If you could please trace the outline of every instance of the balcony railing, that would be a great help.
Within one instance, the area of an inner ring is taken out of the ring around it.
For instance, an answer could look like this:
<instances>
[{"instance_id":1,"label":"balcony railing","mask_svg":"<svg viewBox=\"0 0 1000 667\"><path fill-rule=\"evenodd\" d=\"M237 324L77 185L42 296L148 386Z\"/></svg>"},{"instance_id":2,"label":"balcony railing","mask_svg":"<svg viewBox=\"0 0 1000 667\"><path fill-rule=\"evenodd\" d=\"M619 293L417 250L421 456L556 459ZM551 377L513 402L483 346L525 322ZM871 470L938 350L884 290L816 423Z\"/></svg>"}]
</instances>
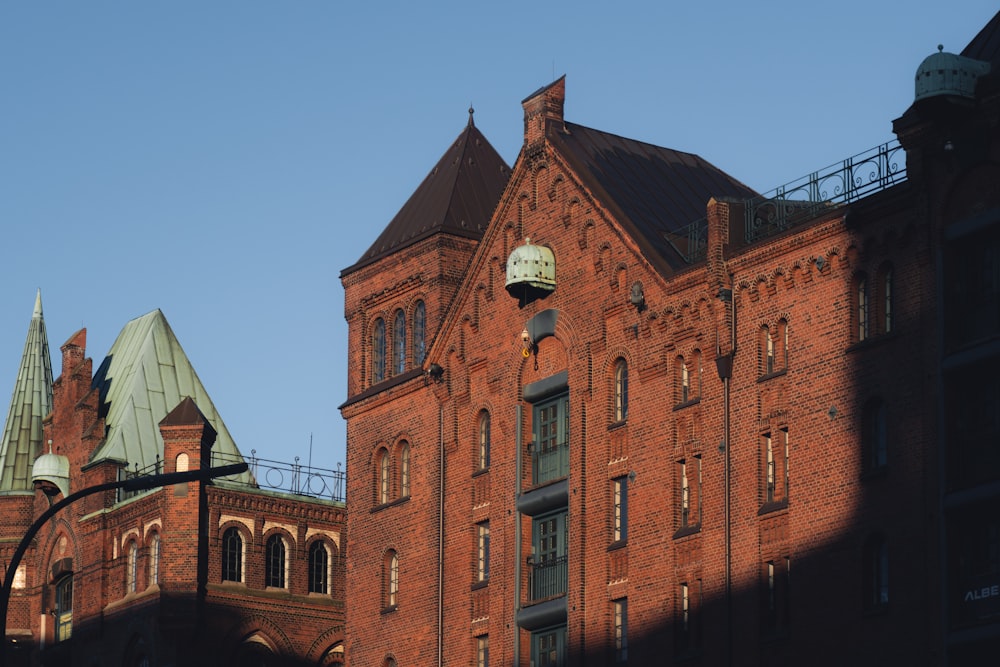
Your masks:
<instances>
[{"instance_id":1,"label":"balcony railing","mask_svg":"<svg viewBox=\"0 0 1000 667\"><path fill-rule=\"evenodd\" d=\"M532 601L539 601L567 593L568 557L564 555L556 557L544 559L538 562L533 561L533 557L529 558L529 589Z\"/></svg>"},{"instance_id":2,"label":"balcony railing","mask_svg":"<svg viewBox=\"0 0 1000 667\"><path fill-rule=\"evenodd\" d=\"M833 206L853 202L906 180L905 151L896 139L885 143L788 183L762 195L745 200L745 239L748 244L765 238L811 218ZM701 218L675 232L665 232L664 237L689 265L706 258L708 218Z\"/></svg>"},{"instance_id":3,"label":"balcony railing","mask_svg":"<svg viewBox=\"0 0 1000 667\"><path fill-rule=\"evenodd\" d=\"M539 446L535 443L529 445L532 464L532 484L536 486L568 476L569 470L569 449L568 442Z\"/></svg>"}]
</instances>

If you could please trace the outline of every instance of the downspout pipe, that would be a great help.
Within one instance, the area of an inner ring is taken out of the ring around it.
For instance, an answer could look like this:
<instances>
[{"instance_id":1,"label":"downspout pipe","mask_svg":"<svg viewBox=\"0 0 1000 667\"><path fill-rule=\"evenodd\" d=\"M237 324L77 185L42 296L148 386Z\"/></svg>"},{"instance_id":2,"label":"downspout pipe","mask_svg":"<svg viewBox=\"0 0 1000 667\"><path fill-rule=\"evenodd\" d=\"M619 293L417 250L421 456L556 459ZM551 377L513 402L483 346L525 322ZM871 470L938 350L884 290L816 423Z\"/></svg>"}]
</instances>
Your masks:
<instances>
[{"instance_id":1,"label":"downspout pipe","mask_svg":"<svg viewBox=\"0 0 1000 667\"><path fill-rule=\"evenodd\" d=\"M730 667L734 664L734 626L732 564L732 487L731 470L732 464L731 443L731 382L736 346L736 310L732 276L730 276L730 286L719 290L718 296L725 304L728 312L729 350L725 355L717 354L716 361L718 374L723 383L723 416L724 490L724 533L726 637L726 664Z\"/></svg>"},{"instance_id":2,"label":"downspout pipe","mask_svg":"<svg viewBox=\"0 0 1000 667\"><path fill-rule=\"evenodd\" d=\"M444 408L442 404L439 408L439 449L438 530L438 568L437 577L438 581L437 602L437 667L443 667L443 607L444 587L443 583L444 567L444 517L445 495L444 487L445 465L444 422Z\"/></svg>"}]
</instances>

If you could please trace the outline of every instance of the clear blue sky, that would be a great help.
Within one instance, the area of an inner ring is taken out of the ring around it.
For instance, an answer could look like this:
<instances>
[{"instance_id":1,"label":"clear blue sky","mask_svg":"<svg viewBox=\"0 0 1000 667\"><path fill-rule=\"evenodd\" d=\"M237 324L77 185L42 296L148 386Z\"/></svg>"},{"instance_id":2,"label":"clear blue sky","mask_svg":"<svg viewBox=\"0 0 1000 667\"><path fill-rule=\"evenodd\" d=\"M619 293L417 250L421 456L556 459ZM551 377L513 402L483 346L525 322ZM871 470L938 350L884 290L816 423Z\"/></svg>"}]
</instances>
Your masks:
<instances>
[{"instance_id":1,"label":"clear blue sky","mask_svg":"<svg viewBox=\"0 0 1000 667\"><path fill-rule=\"evenodd\" d=\"M958 53L997 10L996 1L850 0L834 3L716 1L342 2L337 0L4 2L0 7L0 249L0 404L5 415L37 289L41 288L55 371L59 373L59 346L81 327L88 327L89 353L98 364L127 320L162 308L242 451L273 459L307 458L313 436L313 464L331 468L344 459L345 431L337 406L346 399L346 328L339 272L357 260L465 125L471 102L477 125L511 165L521 145L521 99L561 75L567 75L566 117L573 122L699 155L762 192L891 139L891 123L912 101L915 68L941 44Z\"/></svg>"}]
</instances>

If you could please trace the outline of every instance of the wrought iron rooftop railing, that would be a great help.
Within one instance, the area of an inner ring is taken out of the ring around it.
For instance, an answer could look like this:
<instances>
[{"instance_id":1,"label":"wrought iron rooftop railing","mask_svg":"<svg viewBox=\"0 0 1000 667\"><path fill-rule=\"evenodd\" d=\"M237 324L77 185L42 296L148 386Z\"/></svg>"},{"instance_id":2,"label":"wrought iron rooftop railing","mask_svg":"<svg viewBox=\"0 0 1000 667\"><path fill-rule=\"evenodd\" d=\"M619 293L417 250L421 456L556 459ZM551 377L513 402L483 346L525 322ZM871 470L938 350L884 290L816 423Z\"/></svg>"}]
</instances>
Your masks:
<instances>
[{"instance_id":1,"label":"wrought iron rooftop railing","mask_svg":"<svg viewBox=\"0 0 1000 667\"><path fill-rule=\"evenodd\" d=\"M249 467L249 476L245 474L224 479L231 483L244 483L254 488L268 489L305 496L344 502L346 473L339 464L336 470L325 469L299 464L299 457L295 458L294 463L284 463L255 457L256 450L251 450L251 456L242 458L237 455L212 452L211 467L246 461ZM122 480L163 473L163 463L158 455L154 463L141 468L136 463L131 470L127 464L119 469L118 479ZM118 503L150 490L129 491L118 489Z\"/></svg>"},{"instance_id":2,"label":"wrought iron rooftop railing","mask_svg":"<svg viewBox=\"0 0 1000 667\"><path fill-rule=\"evenodd\" d=\"M746 243L752 243L782 231L816 216L834 206L853 202L898 184L906 179L905 149L894 139L880 145L797 179L756 197L744 201ZM707 248L707 218L702 218L675 232L666 233L666 238L688 264L705 259Z\"/></svg>"},{"instance_id":3,"label":"wrought iron rooftop railing","mask_svg":"<svg viewBox=\"0 0 1000 667\"><path fill-rule=\"evenodd\" d=\"M784 230L833 206L853 202L904 181L906 177L905 151L895 139L789 183L745 202L746 241L750 243Z\"/></svg>"},{"instance_id":4,"label":"wrought iron rooftop railing","mask_svg":"<svg viewBox=\"0 0 1000 667\"><path fill-rule=\"evenodd\" d=\"M346 474L339 463L336 470L315 467L299 463L299 457L295 457L294 463L278 462L256 457L255 448L249 457L242 457L213 452L211 465L215 466L243 461L247 462L252 480L248 483L253 487L342 502L345 502L345 486ZM224 478L230 482L239 482L239 478Z\"/></svg>"},{"instance_id":5,"label":"wrought iron rooftop railing","mask_svg":"<svg viewBox=\"0 0 1000 667\"><path fill-rule=\"evenodd\" d=\"M138 468L138 463L134 464L131 470L126 465L119 469L118 474L118 481L122 481L139 477L162 474L163 470L162 462L158 454L156 460L157 461L142 468ZM117 490L117 501L121 502L129 498L145 493L152 489L128 490L122 488Z\"/></svg>"}]
</instances>

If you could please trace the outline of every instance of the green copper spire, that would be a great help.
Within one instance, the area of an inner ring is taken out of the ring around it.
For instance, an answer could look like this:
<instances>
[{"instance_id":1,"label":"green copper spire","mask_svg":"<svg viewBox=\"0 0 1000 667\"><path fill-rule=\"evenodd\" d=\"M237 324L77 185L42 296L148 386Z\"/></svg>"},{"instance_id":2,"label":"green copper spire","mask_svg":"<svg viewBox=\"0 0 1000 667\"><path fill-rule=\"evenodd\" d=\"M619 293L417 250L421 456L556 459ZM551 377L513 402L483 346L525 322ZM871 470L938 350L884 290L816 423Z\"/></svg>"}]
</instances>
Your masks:
<instances>
[{"instance_id":1,"label":"green copper spire","mask_svg":"<svg viewBox=\"0 0 1000 667\"><path fill-rule=\"evenodd\" d=\"M32 318L29 325L27 337L0 444L0 493L11 492L32 491L31 472L34 460L43 450L42 420L52 410L52 370L47 337L42 310L40 289L38 290Z\"/></svg>"}]
</instances>

